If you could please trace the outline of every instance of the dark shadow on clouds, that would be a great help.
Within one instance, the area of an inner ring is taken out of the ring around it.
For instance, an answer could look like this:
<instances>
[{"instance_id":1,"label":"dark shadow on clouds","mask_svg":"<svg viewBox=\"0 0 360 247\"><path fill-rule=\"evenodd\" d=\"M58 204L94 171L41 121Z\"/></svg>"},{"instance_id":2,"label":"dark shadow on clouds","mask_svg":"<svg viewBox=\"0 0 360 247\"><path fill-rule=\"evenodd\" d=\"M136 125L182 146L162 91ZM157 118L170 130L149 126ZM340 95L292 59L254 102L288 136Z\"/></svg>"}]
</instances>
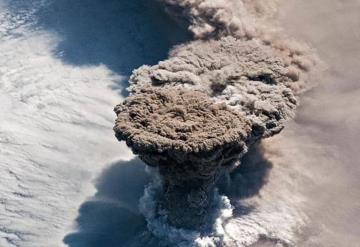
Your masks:
<instances>
[{"instance_id":1,"label":"dark shadow on clouds","mask_svg":"<svg viewBox=\"0 0 360 247\"><path fill-rule=\"evenodd\" d=\"M80 207L78 216L76 220L77 227L76 231L65 236L64 243L71 247L114 247L131 246L135 247L145 246L144 243L150 243L149 247L154 242L157 247L157 242L147 231L145 219L138 210L138 206L139 200L143 194L145 185L149 182L149 178L145 170L145 165L137 158L130 161L119 161L109 166L100 176L96 184L97 192L93 197L83 203Z\"/></svg>"},{"instance_id":2,"label":"dark shadow on clouds","mask_svg":"<svg viewBox=\"0 0 360 247\"><path fill-rule=\"evenodd\" d=\"M249 152L241 159L241 165L237 169L233 171L231 175L232 185L228 192L230 197L235 197L238 199L242 199L251 197L259 194L263 186L267 183L269 174L273 166L271 162L265 158L263 149L260 143L250 146Z\"/></svg>"},{"instance_id":3,"label":"dark shadow on clouds","mask_svg":"<svg viewBox=\"0 0 360 247\"><path fill-rule=\"evenodd\" d=\"M255 196L261 196L261 190L263 186L267 184L269 175L273 166L273 165L264 155L264 151L260 142L250 147L248 152L241 160L241 165L234 170L230 175L230 180L227 185L219 191L229 197L231 202L234 207L233 213L235 217L240 217L244 215L249 214L254 208L247 205L243 205L242 200L248 198Z\"/></svg>"},{"instance_id":4,"label":"dark shadow on clouds","mask_svg":"<svg viewBox=\"0 0 360 247\"><path fill-rule=\"evenodd\" d=\"M146 246L150 247L169 246L153 236L147 229L145 218L140 213L138 209L139 200L143 195L145 186L149 183L151 179L145 171L145 164L137 158L129 161L119 161L109 166L99 177L95 185L97 190L96 194L91 198L83 203L80 207L76 223L77 227L76 231L65 236L64 243L71 247L141 247ZM250 149L248 154L242 160L242 165L231 174L229 185L223 189L222 193L228 195L234 206L234 213L235 217L240 217L250 213L253 209L241 204L241 199L259 195L262 187L266 184L268 175L272 167L271 163L264 158L262 149L257 145Z\"/></svg>"},{"instance_id":5,"label":"dark shadow on clouds","mask_svg":"<svg viewBox=\"0 0 360 247\"><path fill-rule=\"evenodd\" d=\"M167 58L169 50L175 45L190 39L190 34L178 25L167 15L155 0L83 0L79 1L69 0L50 0L48 4L37 12L37 25L44 29L57 33L62 39L54 51L54 55L65 63L75 66L97 65L104 64L112 71L117 74L128 77L133 70L144 64L152 65ZM127 84L127 80L119 82L118 89L124 89Z\"/></svg>"}]
</instances>

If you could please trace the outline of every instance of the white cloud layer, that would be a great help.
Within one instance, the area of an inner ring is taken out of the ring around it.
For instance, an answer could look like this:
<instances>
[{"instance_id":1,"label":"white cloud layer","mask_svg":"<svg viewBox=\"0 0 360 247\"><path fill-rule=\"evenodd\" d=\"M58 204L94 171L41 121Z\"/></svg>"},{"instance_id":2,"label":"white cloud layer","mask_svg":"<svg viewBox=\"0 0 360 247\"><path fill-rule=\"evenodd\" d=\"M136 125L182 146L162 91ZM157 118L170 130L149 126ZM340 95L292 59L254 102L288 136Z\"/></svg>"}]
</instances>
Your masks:
<instances>
[{"instance_id":1,"label":"white cloud layer","mask_svg":"<svg viewBox=\"0 0 360 247\"><path fill-rule=\"evenodd\" d=\"M131 157L126 147L114 140L112 129L114 119L112 107L122 99L117 92L111 89L115 84L124 79L110 70L104 65L76 67L65 64L53 56L53 51L62 38L52 33L40 30L34 30L31 26L32 13L36 9L30 9L23 13L13 13L7 10L5 4L1 1L0 18L0 54L0 168L1 172L0 189L0 246L35 246L39 247L60 246L65 233L69 230L76 215L80 203L88 196L93 194L92 179L106 164L115 159ZM33 8L38 7L35 0Z\"/></svg>"}]
</instances>

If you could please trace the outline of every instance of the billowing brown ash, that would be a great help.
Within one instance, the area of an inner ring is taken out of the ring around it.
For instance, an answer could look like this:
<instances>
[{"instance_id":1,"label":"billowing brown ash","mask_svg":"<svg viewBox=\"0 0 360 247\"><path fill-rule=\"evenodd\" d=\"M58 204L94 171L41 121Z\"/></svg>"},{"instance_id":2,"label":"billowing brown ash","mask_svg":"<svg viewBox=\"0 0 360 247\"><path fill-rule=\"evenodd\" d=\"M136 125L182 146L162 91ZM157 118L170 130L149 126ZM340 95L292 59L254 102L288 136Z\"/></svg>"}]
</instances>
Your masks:
<instances>
[{"instance_id":1,"label":"billowing brown ash","mask_svg":"<svg viewBox=\"0 0 360 247\"><path fill-rule=\"evenodd\" d=\"M115 107L117 118L114 130L119 140L125 140L128 146L148 165L158 167L162 179L163 193L157 207L167 209L169 222L173 225L188 228L197 228L205 223L208 211L211 207L215 184L222 168L232 166L247 150L247 145L252 141L251 124L244 116L223 104L217 104L206 94L196 91L181 89L155 88L150 87L139 92L129 97L121 104Z\"/></svg>"},{"instance_id":2,"label":"billowing brown ash","mask_svg":"<svg viewBox=\"0 0 360 247\"><path fill-rule=\"evenodd\" d=\"M201 90L217 101L225 103L243 115L257 127L257 133L263 137L270 137L280 132L283 128L286 121L294 116L297 103L296 95L305 84L299 77L299 71L280 54L270 47L254 40L246 41L237 39L233 37L225 37L218 40L200 40L175 48L171 53L170 58L151 67L146 65L142 66L134 72L130 79L129 92L134 95L143 88L151 86L162 88L185 88L193 90Z\"/></svg>"},{"instance_id":3,"label":"billowing brown ash","mask_svg":"<svg viewBox=\"0 0 360 247\"><path fill-rule=\"evenodd\" d=\"M163 4L168 13L194 34L194 40L173 47L168 58L153 65L144 65L133 71L127 89L130 95L123 103L115 107L117 118L114 130L119 141L126 141L127 145L147 164L157 169L161 178L161 185L157 176L145 189L144 195L140 201L140 208L148 224L149 231L157 237L166 241L171 238L169 246L203 246L199 241L198 234L211 246L236 246L243 245L243 241L234 243L231 236L228 243L224 225L231 209L230 201L215 191L216 184L230 180L221 181L234 166L240 164L240 159L255 142L278 134L284 127L286 122L295 116L299 94L313 86L307 79L309 73L318 61L311 50L281 34L280 30L268 23L275 10L277 0L158 0ZM254 225L257 233L262 221L256 221L249 225ZM185 227L193 231L184 231Z\"/></svg>"}]
</instances>

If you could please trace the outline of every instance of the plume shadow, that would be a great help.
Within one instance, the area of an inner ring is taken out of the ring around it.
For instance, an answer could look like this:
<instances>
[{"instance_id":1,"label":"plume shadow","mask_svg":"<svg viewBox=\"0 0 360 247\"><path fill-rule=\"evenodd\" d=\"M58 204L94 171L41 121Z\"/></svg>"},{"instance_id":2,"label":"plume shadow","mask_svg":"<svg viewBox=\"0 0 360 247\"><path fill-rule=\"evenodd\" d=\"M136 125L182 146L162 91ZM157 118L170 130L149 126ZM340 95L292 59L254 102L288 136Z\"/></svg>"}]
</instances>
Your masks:
<instances>
[{"instance_id":1,"label":"plume shadow","mask_svg":"<svg viewBox=\"0 0 360 247\"><path fill-rule=\"evenodd\" d=\"M113 164L100 175L96 183L97 192L93 197L83 203L80 207L76 221L77 226L77 230L64 237L64 243L71 247L111 247L115 246L138 247L147 246L152 247L167 246L148 231L145 218L141 215L138 209L138 204L139 200L143 194L145 186L149 183L151 178L145 171L145 165L140 159L136 158L130 161L120 161ZM249 213L254 209L249 207L242 205L241 200L252 196L258 195L262 187L266 184L268 175L272 166L264 157L262 149L258 144L250 149L247 155L242 159L242 163L230 176L230 182L227 187L221 189L221 193L227 195L231 200L234 207L234 216L238 217Z\"/></svg>"},{"instance_id":2,"label":"plume shadow","mask_svg":"<svg viewBox=\"0 0 360 247\"><path fill-rule=\"evenodd\" d=\"M251 146L248 152L241 160L240 166L235 169L230 175L227 182L226 186L222 186L220 192L228 197L234 207L233 213L235 217L240 217L244 215L249 214L254 208L243 204L241 200L255 196L260 196L260 192L263 187L268 181L269 174L273 166L271 162L265 158L263 148L259 142Z\"/></svg>"},{"instance_id":3,"label":"plume shadow","mask_svg":"<svg viewBox=\"0 0 360 247\"><path fill-rule=\"evenodd\" d=\"M70 247L95 247L134 246L141 241L149 240L152 238L147 233L146 222L144 218L138 210L138 202L143 193L145 185L149 182L149 177L145 171L143 162L136 158L130 161L120 161L113 164L102 173L96 183L97 192L92 198L84 202L80 207L76 221L77 227L77 231L66 235L63 241Z\"/></svg>"},{"instance_id":4,"label":"plume shadow","mask_svg":"<svg viewBox=\"0 0 360 247\"><path fill-rule=\"evenodd\" d=\"M182 28L166 14L156 1L142 0L83 0L79 1L67 0L55 0L48 3L36 13L37 25L46 30L54 32L60 36L61 40L53 52L56 57L66 63L74 66L105 65L115 73L127 78L119 81L116 88L122 95L126 96L127 79L131 74L132 70L144 64L153 65L166 58L169 50L175 45L184 42L190 38L189 32Z\"/></svg>"}]
</instances>

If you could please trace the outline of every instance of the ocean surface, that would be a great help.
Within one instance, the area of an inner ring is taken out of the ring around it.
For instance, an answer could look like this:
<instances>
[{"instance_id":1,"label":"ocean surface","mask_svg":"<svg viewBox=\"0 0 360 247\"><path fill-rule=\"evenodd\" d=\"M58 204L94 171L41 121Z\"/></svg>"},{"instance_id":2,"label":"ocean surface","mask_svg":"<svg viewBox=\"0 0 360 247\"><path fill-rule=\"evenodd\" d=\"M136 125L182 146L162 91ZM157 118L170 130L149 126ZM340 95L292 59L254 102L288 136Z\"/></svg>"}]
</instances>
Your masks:
<instances>
[{"instance_id":1,"label":"ocean surface","mask_svg":"<svg viewBox=\"0 0 360 247\"><path fill-rule=\"evenodd\" d=\"M152 65L165 58L172 47L190 39L190 34L162 11L160 6L149 0L80 0L0 0L0 247L56 247L60 246L81 247L152 246L215 246L212 238L199 238L194 232L182 232L160 225L162 240L151 236L142 212L150 202L143 195L151 178L142 162L133 156L125 144L115 140L112 129L115 117L111 109L128 95L125 89L132 70L144 64ZM321 0L311 1L290 0L280 2L277 19L286 34L310 45L324 63L325 70L311 76L317 86L303 95L296 118L288 124L281 134L265 141L245 158L249 164L232 177L234 194L228 198L234 206L233 214L223 216L218 238L228 238L236 241L238 246L267 247L273 246L330 247L358 247L360 240L360 167L359 163L360 115L360 0ZM142 197L142 211L138 208Z\"/></svg>"}]
</instances>

